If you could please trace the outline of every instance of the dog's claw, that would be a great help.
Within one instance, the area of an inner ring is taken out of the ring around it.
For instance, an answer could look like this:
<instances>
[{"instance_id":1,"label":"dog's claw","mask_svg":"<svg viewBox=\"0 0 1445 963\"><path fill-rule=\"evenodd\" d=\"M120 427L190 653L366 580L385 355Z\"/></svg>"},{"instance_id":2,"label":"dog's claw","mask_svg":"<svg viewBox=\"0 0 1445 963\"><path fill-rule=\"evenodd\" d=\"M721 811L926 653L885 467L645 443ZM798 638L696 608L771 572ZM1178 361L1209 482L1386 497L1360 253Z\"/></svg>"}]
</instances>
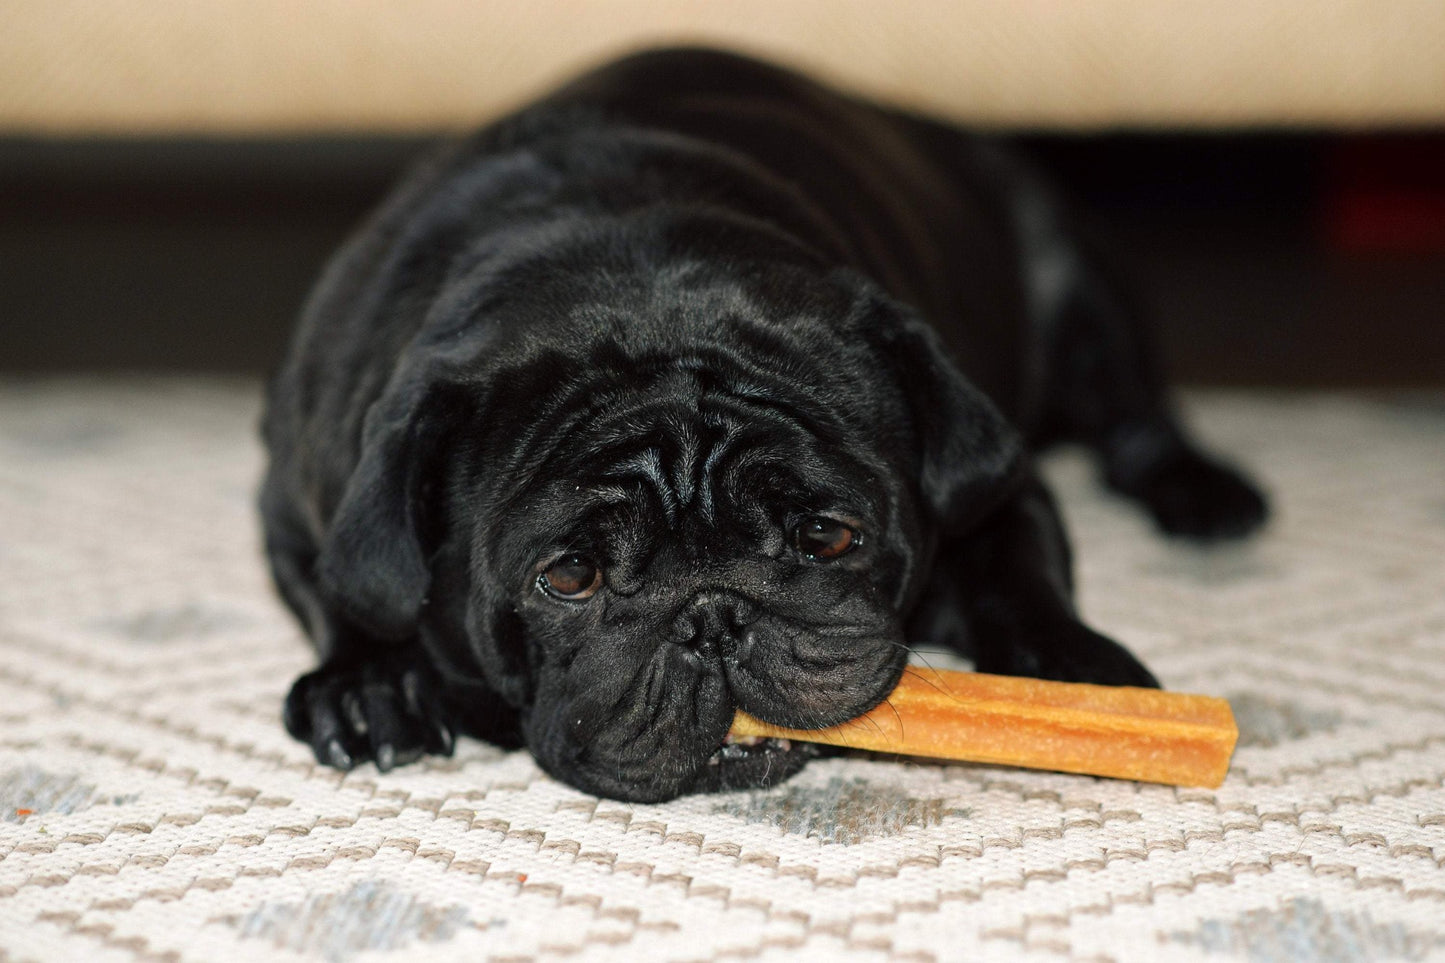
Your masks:
<instances>
[{"instance_id":1,"label":"dog's claw","mask_svg":"<svg viewBox=\"0 0 1445 963\"><path fill-rule=\"evenodd\" d=\"M340 699L340 706L343 716L355 734L359 736L365 736L368 732L370 727L365 712L363 712L360 699L356 691L350 690L342 693Z\"/></svg>"},{"instance_id":2,"label":"dog's claw","mask_svg":"<svg viewBox=\"0 0 1445 963\"><path fill-rule=\"evenodd\" d=\"M326 743L324 755L318 754L319 761L338 769L345 771L353 768L355 764L351 756L343 747L339 739L333 738Z\"/></svg>"},{"instance_id":3,"label":"dog's claw","mask_svg":"<svg viewBox=\"0 0 1445 963\"><path fill-rule=\"evenodd\" d=\"M427 752L452 753L453 736L443 717L438 692L428 666L417 667L413 661L400 662L400 658L383 660L359 664L325 665L299 678L286 699L282 717L290 734L310 744L319 763L347 771L370 759L382 773L417 760Z\"/></svg>"},{"instance_id":4,"label":"dog's claw","mask_svg":"<svg viewBox=\"0 0 1445 963\"><path fill-rule=\"evenodd\" d=\"M387 772L394 768L397 761L395 748L388 744L384 744L375 748L375 762L379 771L383 772Z\"/></svg>"},{"instance_id":5,"label":"dog's claw","mask_svg":"<svg viewBox=\"0 0 1445 963\"><path fill-rule=\"evenodd\" d=\"M455 746L454 736L449 726L440 721L434 721L433 726L434 740L434 751L441 755L450 757L453 753Z\"/></svg>"}]
</instances>

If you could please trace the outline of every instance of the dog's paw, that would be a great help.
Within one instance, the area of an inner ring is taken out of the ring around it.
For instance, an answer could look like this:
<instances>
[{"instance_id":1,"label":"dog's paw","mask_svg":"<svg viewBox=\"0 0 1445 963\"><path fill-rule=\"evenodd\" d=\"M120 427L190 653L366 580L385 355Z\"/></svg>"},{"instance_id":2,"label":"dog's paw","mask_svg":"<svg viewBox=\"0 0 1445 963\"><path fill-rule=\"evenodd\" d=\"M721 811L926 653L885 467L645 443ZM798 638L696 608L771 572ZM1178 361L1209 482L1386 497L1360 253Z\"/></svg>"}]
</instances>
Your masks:
<instances>
[{"instance_id":1,"label":"dog's paw","mask_svg":"<svg viewBox=\"0 0 1445 963\"><path fill-rule=\"evenodd\" d=\"M1122 645L1078 622L1067 622L1035 636L1011 639L1008 643L983 647L976 655L975 667L978 672L1031 677L1056 681L1156 688L1160 685L1153 675Z\"/></svg>"},{"instance_id":2,"label":"dog's paw","mask_svg":"<svg viewBox=\"0 0 1445 963\"><path fill-rule=\"evenodd\" d=\"M450 755L454 745L453 733L443 714L439 681L429 665L413 657L391 656L356 664L327 664L298 678L284 704L284 724L293 737L310 744L319 762L345 771L372 760L382 772L416 760L426 753Z\"/></svg>"},{"instance_id":3,"label":"dog's paw","mask_svg":"<svg viewBox=\"0 0 1445 963\"><path fill-rule=\"evenodd\" d=\"M1151 514L1159 528L1167 534L1205 540L1243 537L1259 528L1268 516L1267 500L1256 487L1236 471L1188 448L1182 448L1132 481L1127 487L1115 485L1122 492L1141 501Z\"/></svg>"}]
</instances>

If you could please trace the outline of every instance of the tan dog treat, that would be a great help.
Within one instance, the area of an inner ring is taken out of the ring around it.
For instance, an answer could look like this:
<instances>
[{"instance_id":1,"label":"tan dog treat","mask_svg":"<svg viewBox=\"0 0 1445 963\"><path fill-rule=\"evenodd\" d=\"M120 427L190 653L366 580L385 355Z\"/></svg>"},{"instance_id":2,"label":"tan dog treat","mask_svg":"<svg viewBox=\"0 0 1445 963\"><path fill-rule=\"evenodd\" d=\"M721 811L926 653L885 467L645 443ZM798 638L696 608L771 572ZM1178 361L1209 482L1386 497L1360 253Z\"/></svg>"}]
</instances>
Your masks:
<instances>
[{"instance_id":1,"label":"tan dog treat","mask_svg":"<svg viewBox=\"0 0 1445 963\"><path fill-rule=\"evenodd\" d=\"M800 730L775 727L738 711L730 734L736 738L780 738L897 754L1025 767L1187 786L1218 787L1224 779L1239 732L1228 702L1220 698L1143 688L1103 686L910 667L886 701L861 717L828 729Z\"/></svg>"}]
</instances>

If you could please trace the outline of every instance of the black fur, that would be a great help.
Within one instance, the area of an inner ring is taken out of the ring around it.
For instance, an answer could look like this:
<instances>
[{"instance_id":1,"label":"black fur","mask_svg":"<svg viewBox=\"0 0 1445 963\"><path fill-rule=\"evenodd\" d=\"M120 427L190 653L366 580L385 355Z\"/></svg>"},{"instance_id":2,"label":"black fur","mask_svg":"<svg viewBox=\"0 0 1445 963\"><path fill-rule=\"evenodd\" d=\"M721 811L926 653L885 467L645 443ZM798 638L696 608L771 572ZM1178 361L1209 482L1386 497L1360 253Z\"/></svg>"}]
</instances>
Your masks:
<instances>
[{"instance_id":1,"label":"black fur","mask_svg":"<svg viewBox=\"0 0 1445 963\"><path fill-rule=\"evenodd\" d=\"M451 748L456 731L530 749L549 773L598 795L653 801L692 791L771 784L804 764L806 746L720 747L736 707L781 725L821 728L876 705L899 679L909 640L951 643L985 670L1100 683L1157 684L1125 649L1082 625L1073 611L1068 547L1055 507L1031 466L1028 449L1068 439L1098 451L1107 483L1143 504L1166 531L1203 537L1243 534L1264 520L1264 501L1244 479L1200 454L1173 420L1135 308L1050 190L997 143L841 96L794 74L730 55L696 50L646 53L602 69L436 156L404 183L331 263L308 304L291 352L272 383L264 429L272 460L261 498L268 550L279 588L312 637L322 663L287 698L286 726L325 762L346 768L371 758L382 768ZM601 589L582 601L543 588L556 559L584 574L600 567ZM829 560L800 541L807 525L856 534L850 551Z\"/></svg>"}]
</instances>

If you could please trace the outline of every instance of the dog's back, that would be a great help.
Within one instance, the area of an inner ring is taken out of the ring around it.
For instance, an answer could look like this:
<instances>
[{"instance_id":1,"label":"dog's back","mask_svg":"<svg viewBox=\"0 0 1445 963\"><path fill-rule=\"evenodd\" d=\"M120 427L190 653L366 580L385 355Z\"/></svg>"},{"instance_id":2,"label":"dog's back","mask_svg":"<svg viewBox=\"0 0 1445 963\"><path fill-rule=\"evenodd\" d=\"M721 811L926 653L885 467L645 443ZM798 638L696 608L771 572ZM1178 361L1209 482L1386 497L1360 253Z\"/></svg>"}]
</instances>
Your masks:
<instances>
[{"instance_id":1,"label":"dog's back","mask_svg":"<svg viewBox=\"0 0 1445 963\"><path fill-rule=\"evenodd\" d=\"M787 187L790 202L808 215L787 225L841 265L847 265L879 283L895 298L921 312L942 336L957 364L1013 418L1024 414L1023 377L1031 364L1027 307L1007 183L1000 182L992 155L1000 146L992 140L848 96L792 71L726 52L703 48L648 51L606 66L565 87L546 101L552 105L581 104L599 108L612 120L654 130L668 130L719 152L747 159L762 174ZM785 218L786 206L775 203L759 216Z\"/></svg>"}]
</instances>

